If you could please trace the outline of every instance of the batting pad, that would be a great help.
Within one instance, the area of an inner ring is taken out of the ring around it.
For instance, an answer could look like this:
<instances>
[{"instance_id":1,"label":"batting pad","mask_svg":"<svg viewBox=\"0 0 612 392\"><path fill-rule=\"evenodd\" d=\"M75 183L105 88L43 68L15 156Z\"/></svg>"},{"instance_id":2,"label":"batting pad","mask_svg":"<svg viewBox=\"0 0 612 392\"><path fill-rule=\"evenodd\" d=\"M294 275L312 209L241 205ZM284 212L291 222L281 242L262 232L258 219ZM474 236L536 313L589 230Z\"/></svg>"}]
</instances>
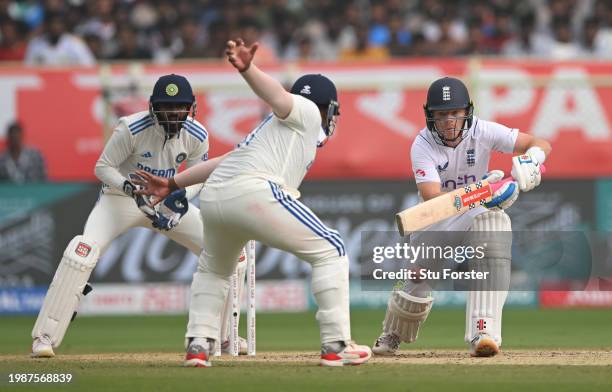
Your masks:
<instances>
[{"instance_id":1,"label":"batting pad","mask_svg":"<svg viewBox=\"0 0 612 392\"><path fill-rule=\"evenodd\" d=\"M431 296L425 298L413 296L401 290L394 290L389 299L388 306L385 318L383 322L383 331L387 334L392 333L400 337L401 341L409 343L414 342L417 338L420 327L427 318L431 310L433 299Z\"/></svg>"},{"instance_id":2,"label":"batting pad","mask_svg":"<svg viewBox=\"0 0 612 392\"><path fill-rule=\"evenodd\" d=\"M489 279L474 282L468 295L466 309L466 327L465 340L468 344L475 336L481 333L488 333L500 346L502 340L501 333L502 311L508 292L510 282L512 237L511 233L511 222L509 216L504 211L488 211L475 217L469 235L470 241L473 246L487 244L486 258L471 264L476 271L489 273Z\"/></svg>"},{"instance_id":3,"label":"batting pad","mask_svg":"<svg viewBox=\"0 0 612 392\"><path fill-rule=\"evenodd\" d=\"M76 310L90 275L98 260L99 254L99 248L97 244L80 235L73 238L66 249L45 298L32 332L33 339L46 334L50 339L53 347L58 347L61 343L73 315Z\"/></svg>"}]
</instances>

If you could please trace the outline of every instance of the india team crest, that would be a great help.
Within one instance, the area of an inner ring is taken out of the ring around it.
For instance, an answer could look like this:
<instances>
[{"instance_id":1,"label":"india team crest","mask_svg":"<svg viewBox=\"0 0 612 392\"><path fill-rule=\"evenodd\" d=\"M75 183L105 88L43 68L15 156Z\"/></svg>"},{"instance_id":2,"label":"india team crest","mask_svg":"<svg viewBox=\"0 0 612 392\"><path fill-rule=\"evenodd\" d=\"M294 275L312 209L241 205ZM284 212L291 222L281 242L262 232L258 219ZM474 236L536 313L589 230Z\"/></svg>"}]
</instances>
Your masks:
<instances>
[{"instance_id":1,"label":"india team crest","mask_svg":"<svg viewBox=\"0 0 612 392\"><path fill-rule=\"evenodd\" d=\"M179 90L177 85L173 83L171 83L167 85L165 91L168 96L175 96L178 94Z\"/></svg>"},{"instance_id":2,"label":"india team crest","mask_svg":"<svg viewBox=\"0 0 612 392\"><path fill-rule=\"evenodd\" d=\"M185 152L178 154L175 160L178 164L182 163L186 158L187 156Z\"/></svg>"}]
</instances>

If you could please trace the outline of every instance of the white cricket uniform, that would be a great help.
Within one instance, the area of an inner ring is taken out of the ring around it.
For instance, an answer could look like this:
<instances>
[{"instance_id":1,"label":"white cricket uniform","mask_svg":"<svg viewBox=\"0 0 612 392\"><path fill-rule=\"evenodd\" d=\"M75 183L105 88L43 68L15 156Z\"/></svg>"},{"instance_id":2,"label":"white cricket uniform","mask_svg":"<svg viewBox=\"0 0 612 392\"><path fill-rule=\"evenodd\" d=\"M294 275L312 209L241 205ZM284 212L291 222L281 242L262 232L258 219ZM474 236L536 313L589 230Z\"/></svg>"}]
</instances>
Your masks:
<instances>
[{"instance_id":1,"label":"white cricket uniform","mask_svg":"<svg viewBox=\"0 0 612 392\"><path fill-rule=\"evenodd\" d=\"M417 184L427 182L439 182L443 192L452 191L459 187L479 181L489 170L489 162L492 151L507 153L513 152L519 129L509 128L503 125L474 117L472 125L461 142L454 148L437 144L427 127L420 131L412 146L411 153L412 166ZM487 332L500 346L502 341L501 330L502 309L508 292L498 288L495 292L484 289L469 292L466 305L466 319L465 340L468 344L479 332ZM426 231L445 231L464 232L471 229L475 217L487 211L485 207L480 206L461 215L453 217L427 227L423 232L411 235L411 242L419 244L422 238L427 236ZM490 260L495 269L496 276L500 277L507 273L509 284L510 254L506 263L501 268L499 259Z\"/></svg>"},{"instance_id":2,"label":"white cricket uniform","mask_svg":"<svg viewBox=\"0 0 612 392\"><path fill-rule=\"evenodd\" d=\"M439 145L434 139L430 131L426 128L421 130L414 141L411 150L412 167L415 178L417 184L427 182L440 182L442 192L450 192L462 186L477 182L489 171L489 163L492 151L496 151L504 153L512 153L518 134L518 129L509 128L503 125L474 117L472 125L465 135L464 139L455 148ZM426 230L437 231L463 231L469 228L474 217L486 211L485 207L480 206L461 215L450 218L427 227Z\"/></svg>"},{"instance_id":3,"label":"white cricket uniform","mask_svg":"<svg viewBox=\"0 0 612 392\"><path fill-rule=\"evenodd\" d=\"M89 216L83 233L85 237L96 241L103 253L112 240L130 228L139 226L154 229L151 222L138 208L133 198L126 195L123 191L123 185L129 174L139 169L164 177L171 177L177 174L180 165L185 161L188 168L207 158L209 145L207 130L197 121L189 118L176 138L167 139L163 128L155 123L147 110L120 119L118 124L96 164L96 174L103 184L99 200ZM159 231L197 254L201 252L203 241L203 234L201 218L197 207L190 205L188 211L177 226L171 231ZM192 199L201 189L201 184L187 188L187 198Z\"/></svg>"},{"instance_id":4,"label":"white cricket uniform","mask_svg":"<svg viewBox=\"0 0 612 392\"><path fill-rule=\"evenodd\" d=\"M190 319L186 336L215 338L218 334L220 307L227 293L228 281L241 249L248 240L254 240L291 253L312 264L312 290L319 307L317 318L320 325L322 342L350 340L350 326L348 304L348 263L343 242L338 232L327 227L311 210L296 199L297 189L315 159L317 143L321 130L321 116L318 108L313 102L299 95L292 95L293 105L291 112L284 120L270 114L221 162L208 179L201 194L201 212L206 218L204 222L204 247L192 287Z\"/></svg>"},{"instance_id":5,"label":"white cricket uniform","mask_svg":"<svg viewBox=\"0 0 612 392\"><path fill-rule=\"evenodd\" d=\"M98 247L95 254L102 254L113 240L128 229L137 226L153 229L152 223L137 206L133 198L124 194L122 188L129 174L141 169L156 175L169 177L174 175L184 160L189 167L207 158L208 146L208 135L203 126L196 121L188 120L178 135L168 140L162 127L156 124L147 112L140 112L121 119L113 134L107 143L96 165L96 175L104 183L98 201L89 216L84 229L82 240L95 242ZM33 339L45 335L52 339L55 348L59 345L66 331L71 313L78 305L78 299L83 289L79 284L87 282L97 260L92 260L93 264L89 270L82 266L75 268L72 260L65 253L45 299L32 333ZM197 254L201 252L203 241L203 227L198 208L191 205L179 224L170 231L160 232ZM200 190L202 186L195 186L188 190L188 195L192 197ZM74 239L65 252L74 252L80 256L79 249L72 249ZM91 249L86 242L78 245ZM68 263L73 267L65 267Z\"/></svg>"}]
</instances>

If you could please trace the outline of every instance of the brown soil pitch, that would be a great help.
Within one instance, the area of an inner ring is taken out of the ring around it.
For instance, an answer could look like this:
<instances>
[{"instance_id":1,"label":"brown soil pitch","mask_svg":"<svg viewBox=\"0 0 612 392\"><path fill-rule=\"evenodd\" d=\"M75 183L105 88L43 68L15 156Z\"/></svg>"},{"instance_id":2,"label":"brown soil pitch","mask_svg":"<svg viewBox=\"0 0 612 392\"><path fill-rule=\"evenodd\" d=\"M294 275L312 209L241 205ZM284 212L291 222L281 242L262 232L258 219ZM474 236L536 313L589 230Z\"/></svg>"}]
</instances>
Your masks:
<instances>
[{"instance_id":1,"label":"brown soil pitch","mask_svg":"<svg viewBox=\"0 0 612 392\"><path fill-rule=\"evenodd\" d=\"M430 364L485 365L580 365L603 366L612 365L612 350L548 350L544 351L522 350L512 350L504 351L493 358L471 358L467 351L451 350L430 350L426 351L404 350L392 357L386 357L374 356L369 363L376 364ZM59 355L49 361L68 362L87 362L91 363L100 362L155 363L167 366L180 365L183 358L183 353L106 353L98 354ZM301 362L317 364L319 356L314 352L260 352L254 357L243 356L237 357L224 356L213 358L214 362L225 363L286 363ZM0 355L0 362L24 361L29 358L24 355ZM37 359L37 361L44 361L49 359Z\"/></svg>"}]
</instances>

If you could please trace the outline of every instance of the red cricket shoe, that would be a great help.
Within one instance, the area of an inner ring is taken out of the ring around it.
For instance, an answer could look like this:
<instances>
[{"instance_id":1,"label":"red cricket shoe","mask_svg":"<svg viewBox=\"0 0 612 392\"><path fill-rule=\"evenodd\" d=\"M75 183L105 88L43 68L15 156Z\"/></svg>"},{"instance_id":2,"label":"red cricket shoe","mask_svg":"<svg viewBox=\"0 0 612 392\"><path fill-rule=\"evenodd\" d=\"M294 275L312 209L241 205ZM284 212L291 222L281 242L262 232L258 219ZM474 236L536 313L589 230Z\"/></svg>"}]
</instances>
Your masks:
<instances>
[{"instance_id":1,"label":"red cricket shoe","mask_svg":"<svg viewBox=\"0 0 612 392\"><path fill-rule=\"evenodd\" d=\"M185 360L182 366L189 367L211 367L212 365L209 359L211 355L212 349L214 345L214 341L208 340L205 344L200 343L200 338L196 341L194 338L190 343L187 349Z\"/></svg>"},{"instance_id":2,"label":"red cricket shoe","mask_svg":"<svg viewBox=\"0 0 612 392\"><path fill-rule=\"evenodd\" d=\"M367 346L363 345L359 345L352 341L348 345L344 342L337 342L327 343L322 345L320 365L323 366L334 366L355 365L359 365L368 361L372 354L371 349Z\"/></svg>"}]
</instances>

